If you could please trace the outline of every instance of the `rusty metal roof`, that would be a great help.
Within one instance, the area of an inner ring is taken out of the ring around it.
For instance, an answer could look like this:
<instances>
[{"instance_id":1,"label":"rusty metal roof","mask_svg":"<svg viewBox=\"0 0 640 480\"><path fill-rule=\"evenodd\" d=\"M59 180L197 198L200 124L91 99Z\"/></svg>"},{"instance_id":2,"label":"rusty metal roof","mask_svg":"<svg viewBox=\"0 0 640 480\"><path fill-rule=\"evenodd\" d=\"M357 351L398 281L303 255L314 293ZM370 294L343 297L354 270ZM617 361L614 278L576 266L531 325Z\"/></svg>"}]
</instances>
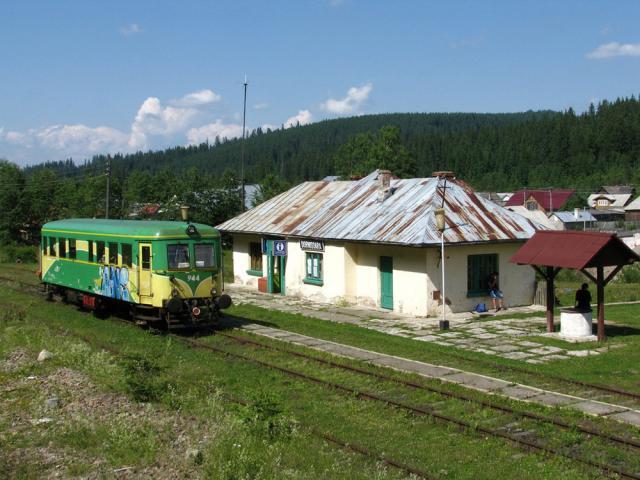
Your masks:
<instances>
[{"instance_id":1,"label":"rusty metal roof","mask_svg":"<svg viewBox=\"0 0 640 480\"><path fill-rule=\"evenodd\" d=\"M630 264L640 260L639 256L614 234L608 233L573 231L539 231L520 248L510 259L511 263L579 269L601 266L608 266Z\"/></svg>"},{"instance_id":2,"label":"rusty metal roof","mask_svg":"<svg viewBox=\"0 0 640 480\"><path fill-rule=\"evenodd\" d=\"M381 197L377 171L357 181L325 181L305 182L216 227L225 232L372 242L412 245L436 244L440 242L440 234L437 230L434 212L442 203L442 189L438 188L439 178L392 179L385 199ZM479 196L464 181L447 178L445 202L446 219L445 242L452 243L521 240L530 238L539 225L523 217Z\"/></svg>"}]
</instances>

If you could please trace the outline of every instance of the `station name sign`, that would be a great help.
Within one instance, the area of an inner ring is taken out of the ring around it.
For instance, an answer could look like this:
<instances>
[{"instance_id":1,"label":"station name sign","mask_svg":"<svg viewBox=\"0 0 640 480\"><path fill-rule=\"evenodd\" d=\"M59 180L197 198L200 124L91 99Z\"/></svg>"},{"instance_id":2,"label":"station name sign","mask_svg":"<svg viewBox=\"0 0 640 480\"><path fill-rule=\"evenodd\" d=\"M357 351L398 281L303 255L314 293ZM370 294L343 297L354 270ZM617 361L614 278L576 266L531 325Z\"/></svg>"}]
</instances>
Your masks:
<instances>
[{"instance_id":1,"label":"station name sign","mask_svg":"<svg viewBox=\"0 0 640 480\"><path fill-rule=\"evenodd\" d=\"M324 252L324 241L320 240L300 240L300 247L302 250L311 251Z\"/></svg>"}]
</instances>

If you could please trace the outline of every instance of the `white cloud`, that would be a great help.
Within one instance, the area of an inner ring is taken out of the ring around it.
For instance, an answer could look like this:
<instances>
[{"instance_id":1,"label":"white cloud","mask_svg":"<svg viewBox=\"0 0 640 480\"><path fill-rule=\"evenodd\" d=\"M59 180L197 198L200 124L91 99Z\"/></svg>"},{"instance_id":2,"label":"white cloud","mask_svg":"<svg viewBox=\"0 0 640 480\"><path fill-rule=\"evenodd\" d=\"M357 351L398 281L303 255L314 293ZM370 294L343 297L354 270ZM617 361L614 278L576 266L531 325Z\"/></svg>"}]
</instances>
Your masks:
<instances>
[{"instance_id":1,"label":"white cloud","mask_svg":"<svg viewBox=\"0 0 640 480\"><path fill-rule=\"evenodd\" d=\"M350 87L346 96L342 99L328 99L325 103L321 104L321 108L329 113L339 115L343 115L355 113L359 113L361 107L368 98L373 88L372 83L367 83L359 87Z\"/></svg>"},{"instance_id":2,"label":"white cloud","mask_svg":"<svg viewBox=\"0 0 640 480\"><path fill-rule=\"evenodd\" d=\"M121 34L125 36L129 36L141 33L143 32L142 28L137 24L136 23L132 23L124 26L120 29Z\"/></svg>"},{"instance_id":3,"label":"white cloud","mask_svg":"<svg viewBox=\"0 0 640 480\"><path fill-rule=\"evenodd\" d=\"M128 143L132 149L150 149L149 136L168 136L183 131L188 127L190 122L200 112L194 108L183 108L170 106L162 107L160 100L156 97L148 97L140 107L131 128L131 134Z\"/></svg>"},{"instance_id":4,"label":"white cloud","mask_svg":"<svg viewBox=\"0 0 640 480\"><path fill-rule=\"evenodd\" d=\"M622 44L615 42L604 44L599 46L594 50L586 55L587 58L592 59L603 59L621 56L640 56L640 43L630 44L632 43Z\"/></svg>"},{"instance_id":5,"label":"white cloud","mask_svg":"<svg viewBox=\"0 0 640 480\"><path fill-rule=\"evenodd\" d=\"M218 94L209 89L205 89L190 93L184 96L180 99L172 102L171 103L178 106L201 106L220 101L222 97Z\"/></svg>"},{"instance_id":6,"label":"white cloud","mask_svg":"<svg viewBox=\"0 0 640 480\"><path fill-rule=\"evenodd\" d=\"M300 125L304 125L310 123L312 120L312 113L308 110L300 110L297 115L291 117L287 119L284 123L284 128L289 128L293 126Z\"/></svg>"},{"instance_id":7,"label":"white cloud","mask_svg":"<svg viewBox=\"0 0 640 480\"><path fill-rule=\"evenodd\" d=\"M223 120L218 119L213 123L207 124L200 127L188 129L187 136L189 144L199 144L208 141L212 144L217 136L221 139L225 138L229 139L242 136L242 125L236 124L226 124L221 121Z\"/></svg>"}]
</instances>

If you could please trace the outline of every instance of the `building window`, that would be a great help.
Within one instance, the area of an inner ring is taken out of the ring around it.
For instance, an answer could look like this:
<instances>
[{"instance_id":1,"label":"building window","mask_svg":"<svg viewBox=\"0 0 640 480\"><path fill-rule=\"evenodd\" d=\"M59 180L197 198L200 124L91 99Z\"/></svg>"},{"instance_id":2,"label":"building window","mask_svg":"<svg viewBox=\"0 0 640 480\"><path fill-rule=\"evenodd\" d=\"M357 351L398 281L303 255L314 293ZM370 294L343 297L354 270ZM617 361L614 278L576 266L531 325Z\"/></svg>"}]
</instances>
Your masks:
<instances>
[{"instance_id":1,"label":"building window","mask_svg":"<svg viewBox=\"0 0 640 480\"><path fill-rule=\"evenodd\" d=\"M132 246L129 244L121 244L122 254L121 252L122 258L122 264L123 266L132 267Z\"/></svg>"},{"instance_id":2,"label":"building window","mask_svg":"<svg viewBox=\"0 0 640 480\"><path fill-rule=\"evenodd\" d=\"M533 201L528 201L527 200L526 205L527 210L532 211L538 210L538 206L537 202Z\"/></svg>"},{"instance_id":3,"label":"building window","mask_svg":"<svg viewBox=\"0 0 640 480\"><path fill-rule=\"evenodd\" d=\"M303 282L307 283L319 285L323 285L322 258L324 254L318 253L311 253L307 252L306 255L306 276Z\"/></svg>"},{"instance_id":4,"label":"building window","mask_svg":"<svg viewBox=\"0 0 640 480\"><path fill-rule=\"evenodd\" d=\"M113 265L117 265L118 263L118 243L111 243L111 241L108 245L109 251L109 264Z\"/></svg>"},{"instance_id":5,"label":"building window","mask_svg":"<svg viewBox=\"0 0 640 480\"><path fill-rule=\"evenodd\" d=\"M94 246L94 242L92 241L88 241L88 248L87 257L87 261L93 263L94 261L94 252L93 248Z\"/></svg>"},{"instance_id":6,"label":"building window","mask_svg":"<svg viewBox=\"0 0 640 480\"><path fill-rule=\"evenodd\" d=\"M61 237L57 240L59 240L59 257L66 257L66 239Z\"/></svg>"},{"instance_id":7,"label":"building window","mask_svg":"<svg viewBox=\"0 0 640 480\"><path fill-rule=\"evenodd\" d=\"M498 254L484 254L480 255L468 255L468 277L467 296L480 296L487 295L489 290L488 286L489 278L491 274L498 271Z\"/></svg>"},{"instance_id":8,"label":"building window","mask_svg":"<svg viewBox=\"0 0 640 480\"><path fill-rule=\"evenodd\" d=\"M250 265L250 268L247 272L248 274L258 276L263 276L262 253L261 243L255 242L251 242L249 245Z\"/></svg>"},{"instance_id":9,"label":"building window","mask_svg":"<svg viewBox=\"0 0 640 480\"><path fill-rule=\"evenodd\" d=\"M69 242L69 246L68 255L70 259L76 259L76 239L69 239L68 242Z\"/></svg>"}]
</instances>

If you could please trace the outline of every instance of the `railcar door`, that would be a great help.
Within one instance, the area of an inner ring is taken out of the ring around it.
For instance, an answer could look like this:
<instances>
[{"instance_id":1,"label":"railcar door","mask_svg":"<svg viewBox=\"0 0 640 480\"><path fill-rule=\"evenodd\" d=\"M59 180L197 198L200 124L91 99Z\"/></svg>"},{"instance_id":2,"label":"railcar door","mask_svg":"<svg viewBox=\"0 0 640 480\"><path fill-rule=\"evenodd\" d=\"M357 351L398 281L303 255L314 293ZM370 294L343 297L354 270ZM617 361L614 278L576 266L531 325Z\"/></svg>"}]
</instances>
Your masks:
<instances>
[{"instance_id":1,"label":"railcar door","mask_svg":"<svg viewBox=\"0 0 640 480\"><path fill-rule=\"evenodd\" d=\"M148 303L152 295L151 282L152 263L151 244L139 243L138 268L138 288L140 299L140 303Z\"/></svg>"}]
</instances>

